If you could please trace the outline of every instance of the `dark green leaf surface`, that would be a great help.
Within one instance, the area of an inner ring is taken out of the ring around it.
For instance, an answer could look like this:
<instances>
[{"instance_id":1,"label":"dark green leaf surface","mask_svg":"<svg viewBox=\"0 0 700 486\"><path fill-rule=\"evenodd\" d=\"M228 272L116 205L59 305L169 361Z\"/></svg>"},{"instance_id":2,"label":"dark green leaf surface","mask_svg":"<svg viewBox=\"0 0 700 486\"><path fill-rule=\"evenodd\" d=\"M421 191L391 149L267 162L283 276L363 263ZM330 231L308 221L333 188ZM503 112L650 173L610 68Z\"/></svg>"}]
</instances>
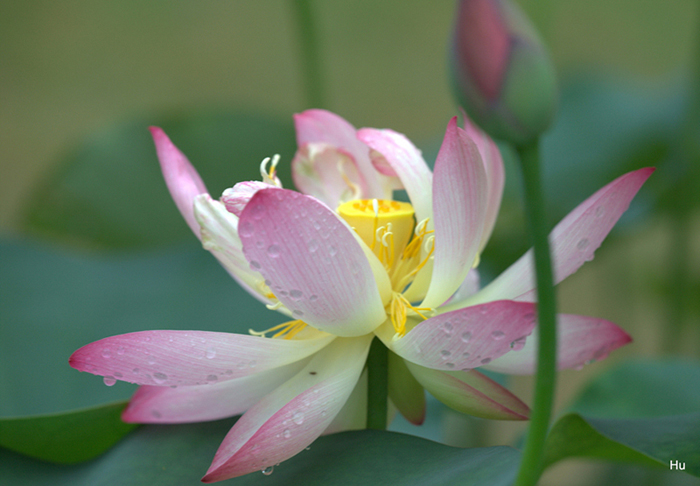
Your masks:
<instances>
[{"instance_id":1,"label":"dark green leaf surface","mask_svg":"<svg viewBox=\"0 0 700 486\"><path fill-rule=\"evenodd\" d=\"M70 464L89 460L101 454L111 447L127 433L135 428L136 424L127 424L121 421L120 416L127 402L119 402L91 408L62 413L16 418L0 419L0 446L37 458L52 462Z\"/></svg>"},{"instance_id":2,"label":"dark green leaf surface","mask_svg":"<svg viewBox=\"0 0 700 486\"><path fill-rule=\"evenodd\" d=\"M67 156L32 194L24 225L30 231L89 246L122 248L161 245L188 238L190 233L170 197L162 177L148 125L161 126L199 172L213 197L218 198L224 189L242 180L260 180L259 165L263 158L279 153L283 158L278 170L287 187L291 183L289 164L296 148L294 130L291 117L282 121L256 114L237 112L194 112L179 116L137 120L97 132Z\"/></svg>"},{"instance_id":3,"label":"dark green leaf surface","mask_svg":"<svg viewBox=\"0 0 700 486\"><path fill-rule=\"evenodd\" d=\"M270 476L257 473L221 482L222 485L285 485L302 484L306 486L399 484L403 486L459 485L470 486L506 486L512 483L519 460L519 452L506 446L476 449L460 449L397 433L364 430L331 435L318 439L309 449L276 467ZM77 466L61 467L39 462L5 451L0 451L0 483L44 485L96 486L122 484L133 486L197 485L206 471L221 440L233 422L226 420L210 423L172 426L144 426L131 434L105 455L89 463Z\"/></svg>"},{"instance_id":4,"label":"dark green leaf surface","mask_svg":"<svg viewBox=\"0 0 700 486\"><path fill-rule=\"evenodd\" d=\"M545 464L550 465L567 457L587 457L640 464L650 466L669 467L669 461L680 461L686 464L686 472L700 477L700 391L697 386L700 381L700 365L689 361L670 360L666 361L640 361L626 363L602 375L587 388L572 408L577 412L568 414L558 420L552 428L547 441Z\"/></svg>"},{"instance_id":5,"label":"dark green leaf surface","mask_svg":"<svg viewBox=\"0 0 700 486\"><path fill-rule=\"evenodd\" d=\"M264 329L284 320L283 316L267 309L238 286L209 253L203 250L192 235L193 245L160 252L124 255L82 255L32 244L8 241L0 242L0 398L0 418L25 418L11 427L21 427L22 434L16 434L1 421L0 445L27 452L32 447L25 441L43 434L48 427L61 428L82 420L82 427L96 427L107 422L113 438L94 436L89 440L75 436L86 457L103 452L105 443L130 430L119 421L116 409L75 410L126 399L134 392L136 386L120 382L111 387L104 386L101 377L79 372L68 366L68 358L78 348L93 341L116 334L153 329L203 330L246 333L249 328ZM42 457L56 461L72 460L57 447L46 450ZM48 418L43 415L76 411L76 415L66 414Z\"/></svg>"}]
</instances>

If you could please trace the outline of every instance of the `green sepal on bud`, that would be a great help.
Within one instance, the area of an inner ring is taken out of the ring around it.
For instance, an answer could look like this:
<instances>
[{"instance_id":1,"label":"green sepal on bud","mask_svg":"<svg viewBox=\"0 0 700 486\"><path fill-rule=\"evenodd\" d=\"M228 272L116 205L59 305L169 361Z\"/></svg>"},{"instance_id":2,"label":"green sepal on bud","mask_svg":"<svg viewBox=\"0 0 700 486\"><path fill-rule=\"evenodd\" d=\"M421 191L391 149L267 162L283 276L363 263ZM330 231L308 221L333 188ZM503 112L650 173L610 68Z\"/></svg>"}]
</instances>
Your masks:
<instances>
[{"instance_id":1,"label":"green sepal on bud","mask_svg":"<svg viewBox=\"0 0 700 486\"><path fill-rule=\"evenodd\" d=\"M553 120L558 105L558 95L555 71L543 42L526 16L517 4L509 0L461 0L459 3L451 50L451 71L454 90L458 100L472 119L493 137L519 144L527 143L547 129Z\"/></svg>"}]
</instances>

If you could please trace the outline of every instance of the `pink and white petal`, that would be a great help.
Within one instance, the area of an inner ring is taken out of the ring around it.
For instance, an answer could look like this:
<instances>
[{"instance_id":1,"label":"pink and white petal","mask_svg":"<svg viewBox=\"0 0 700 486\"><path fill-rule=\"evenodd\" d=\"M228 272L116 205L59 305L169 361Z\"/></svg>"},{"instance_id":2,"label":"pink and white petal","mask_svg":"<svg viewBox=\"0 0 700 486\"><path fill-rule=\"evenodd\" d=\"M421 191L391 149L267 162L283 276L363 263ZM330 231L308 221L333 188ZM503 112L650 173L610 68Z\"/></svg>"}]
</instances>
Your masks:
<instances>
[{"instance_id":1,"label":"pink and white petal","mask_svg":"<svg viewBox=\"0 0 700 486\"><path fill-rule=\"evenodd\" d=\"M202 482L212 482L243 475L255 471L259 471L288 459L302 451L323 433L341 409L355 387L362 372L372 337L368 335L349 339L338 339L315 355L306 367L251 408L236 423L226 436L215 456L211 465Z\"/></svg>"},{"instance_id":2,"label":"pink and white petal","mask_svg":"<svg viewBox=\"0 0 700 486\"><path fill-rule=\"evenodd\" d=\"M360 198L362 193L362 179L357 169L355 160L351 154L346 151L325 143L309 143L299 147L292 161L292 174L295 185L301 192L319 199L331 208L336 208L342 203L354 199Z\"/></svg>"},{"instance_id":3,"label":"pink and white petal","mask_svg":"<svg viewBox=\"0 0 700 486\"><path fill-rule=\"evenodd\" d=\"M557 355L558 369L580 368L589 362L601 360L608 356L610 352L632 341L631 337L622 329L610 321L592 317L564 314L559 314L557 320ZM535 373L538 336L537 329L526 340L524 346L516 352L517 347L511 352L494 360L485 367L486 369L509 374L523 375Z\"/></svg>"},{"instance_id":4,"label":"pink and white petal","mask_svg":"<svg viewBox=\"0 0 700 486\"><path fill-rule=\"evenodd\" d=\"M455 293L445 304L452 304L457 303L473 295L479 291L480 287L480 276L478 271L476 268L472 268L468 273L465 279Z\"/></svg>"},{"instance_id":5,"label":"pink and white petal","mask_svg":"<svg viewBox=\"0 0 700 486\"><path fill-rule=\"evenodd\" d=\"M244 181L236 184L231 188L225 189L221 197L221 201L229 212L240 218L243 209L250 199L258 190L270 187L272 185L259 181Z\"/></svg>"},{"instance_id":6,"label":"pink and white petal","mask_svg":"<svg viewBox=\"0 0 700 486\"><path fill-rule=\"evenodd\" d=\"M387 192L382 178L372 165L369 156L369 148L356 138L356 128L339 116L326 110L312 109L299 114L293 115L297 134L297 145L301 147L310 143L325 143L343 150L348 153L354 158L357 169L361 177L362 198L369 199L375 198L380 199L391 199L391 192Z\"/></svg>"},{"instance_id":7,"label":"pink and white petal","mask_svg":"<svg viewBox=\"0 0 700 486\"><path fill-rule=\"evenodd\" d=\"M196 196L194 203L194 214L201 227L201 238L204 248L212 253L233 278L247 291L265 305L273 303L264 293L263 278L258 272L251 269L242 251L242 247L238 232L238 217L227 210L221 202L214 200L207 194Z\"/></svg>"},{"instance_id":8,"label":"pink and white petal","mask_svg":"<svg viewBox=\"0 0 700 486\"><path fill-rule=\"evenodd\" d=\"M436 159L432 194L433 202L435 237L434 244L434 264L430 286L421 307L437 307L445 302L459 287L474 264L479 250L486 212L487 193L486 172L476 146L469 138L464 131L457 126L457 120L455 116L448 125L443 143Z\"/></svg>"},{"instance_id":9,"label":"pink and white petal","mask_svg":"<svg viewBox=\"0 0 700 486\"><path fill-rule=\"evenodd\" d=\"M357 138L370 147L370 156L374 165L378 170L386 175L398 177L406 191L414 208L417 222L427 218L433 217L432 185L433 175L424 160L419 150L403 135L388 129L361 128L357 133Z\"/></svg>"},{"instance_id":10,"label":"pink and white petal","mask_svg":"<svg viewBox=\"0 0 700 486\"><path fill-rule=\"evenodd\" d=\"M197 237L200 238L200 228L195 218L193 210L194 199L197 195L209 193L206 188L198 173L187 159L170 140L163 130L158 127L149 127L151 132L165 181L171 195L178 208L188 225Z\"/></svg>"},{"instance_id":11,"label":"pink and white petal","mask_svg":"<svg viewBox=\"0 0 700 486\"><path fill-rule=\"evenodd\" d=\"M252 268L259 271L276 297L292 312L292 316L303 320L315 328L340 336L357 336L369 333L386 319L386 314L372 269L362 248L357 242L352 230L328 207L314 198L284 189L271 188L258 191L243 211L238 228L244 253Z\"/></svg>"},{"instance_id":12,"label":"pink and white petal","mask_svg":"<svg viewBox=\"0 0 700 486\"><path fill-rule=\"evenodd\" d=\"M475 370L463 371L443 371L426 368L410 362L406 362L408 368L422 386L441 402L459 412L482 418L501 420L526 420L529 416L529 408L518 398L508 390L489 378Z\"/></svg>"},{"instance_id":13,"label":"pink and white petal","mask_svg":"<svg viewBox=\"0 0 700 486\"><path fill-rule=\"evenodd\" d=\"M550 235L550 242L553 259L555 283L558 283L576 271L584 263L593 259L594 252L600 245L615 224L628 207L633 198L654 170L653 168L645 168L625 174L601 189L577 207L556 226ZM535 288L533 254L531 249L480 292L461 304L470 305L497 299L507 299L528 298L526 294ZM446 306L450 311L454 306Z\"/></svg>"},{"instance_id":14,"label":"pink and white petal","mask_svg":"<svg viewBox=\"0 0 700 486\"><path fill-rule=\"evenodd\" d=\"M266 395L292 377L308 364L309 357L290 364L251 375L212 384L195 386L180 386L175 388L163 386L141 386L132 397L127 407L122 414L122 421L137 423L187 423L216 420L242 414Z\"/></svg>"},{"instance_id":15,"label":"pink and white petal","mask_svg":"<svg viewBox=\"0 0 700 486\"><path fill-rule=\"evenodd\" d=\"M488 184L488 195L486 207L486 217L479 252L482 251L491 235L499 212L505 181L505 171L501 155L497 146L490 137L481 130L464 113L464 129L468 136L475 142L483 161L486 172Z\"/></svg>"},{"instance_id":16,"label":"pink and white petal","mask_svg":"<svg viewBox=\"0 0 700 486\"><path fill-rule=\"evenodd\" d=\"M388 355L388 391L390 400L392 401L404 418L415 425L420 425L425 421L426 407L426 401L424 389L407 367L407 362L389 350Z\"/></svg>"},{"instance_id":17,"label":"pink and white petal","mask_svg":"<svg viewBox=\"0 0 700 486\"><path fill-rule=\"evenodd\" d=\"M106 338L89 344L75 351L68 362L75 369L140 385L185 386L211 384L250 375L296 362L320 350L334 340L335 336L317 331L314 337L307 339L275 339L239 334L201 331L162 331L158 330L129 333Z\"/></svg>"},{"instance_id":18,"label":"pink and white petal","mask_svg":"<svg viewBox=\"0 0 700 486\"><path fill-rule=\"evenodd\" d=\"M324 431L322 435L328 435L345 431L365 429L367 424L367 392L368 380L367 367L363 371L352 392L339 412L329 425Z\"/></svg>"},{"instance_id":19,"label":"pink and white petal","mask_svg":"<svg viewBox=\"0 0 700 486\"><path fill-rule=\"evenodd\" d=\"M496 301L438 315L419 323L404 336L387 340L385 334L376 333L392 351L407 360L425 367L443 370L460 370L476 368L485 365L510 351L512 343L530 334L535 327L536 317L534 304L525 302L507 301Z\"/></svg>"}]
</instances>

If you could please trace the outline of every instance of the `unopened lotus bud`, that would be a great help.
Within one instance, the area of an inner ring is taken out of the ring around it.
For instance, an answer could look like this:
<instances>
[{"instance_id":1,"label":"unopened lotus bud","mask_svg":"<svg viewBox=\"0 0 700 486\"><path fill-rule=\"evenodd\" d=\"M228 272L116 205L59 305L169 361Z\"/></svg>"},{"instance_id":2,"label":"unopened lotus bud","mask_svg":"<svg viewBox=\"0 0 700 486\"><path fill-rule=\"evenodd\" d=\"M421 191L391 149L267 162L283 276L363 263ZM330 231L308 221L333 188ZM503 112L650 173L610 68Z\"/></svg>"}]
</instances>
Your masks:
<instances>
[{"instance_id":1,"label":"unopened lotus bud","mask_svg":"<svg viewBox=\"0 0 700 486\"><path fill-rule=\"evenodd\" d=\"M546 49L530 21L516 4L510 0L463 0L459 1L451 54L451 68L454 88L459 101L471 118L492 136L519 144L526 143L547 129L553 119L557 105L557 92L555 72Z\"/></svg>"}]
</instances>

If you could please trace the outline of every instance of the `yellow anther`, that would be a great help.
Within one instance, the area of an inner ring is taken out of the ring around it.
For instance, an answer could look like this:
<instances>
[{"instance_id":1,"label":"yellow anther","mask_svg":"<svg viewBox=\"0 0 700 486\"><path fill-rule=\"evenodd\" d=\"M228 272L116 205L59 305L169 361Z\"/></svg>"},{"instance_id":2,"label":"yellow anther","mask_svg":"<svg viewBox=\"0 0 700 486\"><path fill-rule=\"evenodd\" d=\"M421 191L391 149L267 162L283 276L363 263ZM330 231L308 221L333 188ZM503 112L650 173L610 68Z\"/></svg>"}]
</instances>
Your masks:
<instances>
[{"instance_id":1,"label":"yellow anther","mask_svg":"<svg viewBox=\"0 0 700 486\"><path fill-rule=\"evenodd\" d=\"M406 324L409 310L411 311L424 320L429 319L423 312L432 313L434 309L428 308L414 307L400 292L394 292L390 306L389 312L391 321L396 333L399 337L403 337L406 332Z\"/></svg>"},{"instance_id":2,"label":"yellow anther","mask_svg":"<svg viewBox=\"0 0 700 486\"><path fill-rule=\"evenodd\" d=\"M274 338L282 337L285 339L292 339L308 325L300 320L295 320L280 324L264 331L260 332L249 329L249 334L256 336L266 337L266 334L278 331L271 337Z\"/></svg>"}]
</instances>

